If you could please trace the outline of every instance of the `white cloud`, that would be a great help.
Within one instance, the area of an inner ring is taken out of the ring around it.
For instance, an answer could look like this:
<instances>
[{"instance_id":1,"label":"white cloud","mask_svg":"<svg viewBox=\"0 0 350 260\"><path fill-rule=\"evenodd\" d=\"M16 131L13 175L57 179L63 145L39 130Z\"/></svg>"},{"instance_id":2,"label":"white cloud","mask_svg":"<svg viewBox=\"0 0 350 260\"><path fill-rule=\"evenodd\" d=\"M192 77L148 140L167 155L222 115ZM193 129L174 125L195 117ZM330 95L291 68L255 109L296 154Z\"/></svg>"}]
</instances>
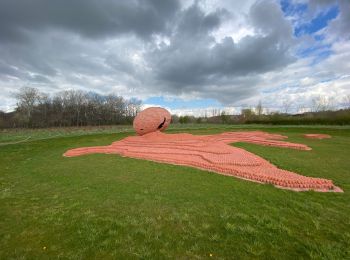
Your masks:
<instances>
[{"instance_id":1,"label":"white cloud","mask_svg":"<svg viewBox=\"0 0 350 260\"><path fill-rule=\"evenodd\" d=\"M344 97L350 94L350 73L349 56L350 52L349 47L349 43L345 42L339 42L333 45L332 51L335 53L328 58L315 65L311 65L313 58L308 58L300 59L295 63L287 67L280 71L276 71L265 74L262 81L259 84L260 94L245 100L246 103L255 104L262 100L264 106L282 110L283 106L283 102L287 102L291 103L293 112L298 112L299 109L310 110L312 106L312 100L320 96L332 101L334 107L339 108L344 107Z\"/></svg>"},{"instance_id":2,"label":"white cloud","mask_svg":"<svg viewBox=\"0 0 350 260\"><path fill-rule=\"evenodd\" d=\"M296 24L299 17L284 17L276 0L257 1L253 0L239 1L220 0L182 1L182 6L178 7L173 0L164 2L166 6L155 5L155 1L149 0L150 8L140 8L140 17L127 17L119 22L125 26L114 30L109 21L97 11L98 18L82 25L72 20L63 19L66 14L57 14L57 20L43 16L40 12L35 20L31 15L29 21L11 18L9 21L1 20L0 29L4 32L0 37L0 109L8 111L14 107L15 103L11 93L25 86L37 87L41 91L53 93L66 89L81 89L105 94L113 92L127 98L136 97L144 100L153 96L165 96L170 103L172 97L187 100L199 98L214 99L222 103L222 108L236 112L243 106L254 106L261 100L265 106L271 109L281 109L283 102L293 102L295 111L302 106L307 108L316 95L325 95L341 107L341 97L349 94L350 46L347 26L349 5L345 0L340 0L341 15L328 25L330 26L317 33L326 37L323 41L315 41L310 35L296 39L293 35L290 19ZM297 51L310 47L318 46L319 50L303 58L295 58ZM121 5L130 15L136 11L134 7L143 1L131 1ZM174 112L200 115L203 109L179 108ZM330 56L322 59L319 55L328 49L331 44ZM327 0L311 0L320 9ZM102 1L101 8L106 4L110 9L114 6ZM45 6L51 4L43 1L35 1ZM28 12L37 13L36 8L29 8ZM21 2L13 0L14 7ZM85 6L88 8L92 2L88 1ZM119 9L107 11L119 13ZM299 3L307 0L292 0ZM46 24L45 31L40 25ZM311 19L310 15L301 19ZM87 9L92 13L97 10Z\"/></svg>"}]
</instances>

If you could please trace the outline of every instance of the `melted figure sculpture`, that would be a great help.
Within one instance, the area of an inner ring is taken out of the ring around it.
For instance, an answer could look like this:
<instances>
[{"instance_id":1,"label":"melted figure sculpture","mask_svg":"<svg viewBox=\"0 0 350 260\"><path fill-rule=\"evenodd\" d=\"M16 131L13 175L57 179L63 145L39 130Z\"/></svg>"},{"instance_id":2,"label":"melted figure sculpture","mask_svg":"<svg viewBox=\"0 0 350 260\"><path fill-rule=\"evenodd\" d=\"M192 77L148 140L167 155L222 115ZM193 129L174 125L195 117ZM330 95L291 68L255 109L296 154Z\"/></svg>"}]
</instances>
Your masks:
<instances>
[{"instance_id":1,"label":"melted figure sculpture","mask_svg":"<svg viewBox=\"0 0 350 260\"><path fill-rule=\"evenodd\" d=\"M280 135L267 133L259 131L241 132L229 132L213 135L206 135L198 136L184 133L176 134L166 134L161 132L170 124L171 118L170 113L166 110L162 108L148 108L138 114L135 119L133 125L138 136L130 136L106 146L76 148L66 152L64 156L71 157L97 153L112 154L118 154L122 156L149 160L157 162L189 166L210 171L224 175L232 176L247 180L256 182L273 184L275 187L299 191L313 190L323 192L343 192L340 188L334 185L331 180L303 176L296 173L280 169L275 166L266 160L243 149L229 145L230 143L241 142L303 150L312 150L307 146L302 144L298 144L282 141L287 137Z\"/></svg>"}]
</instances>

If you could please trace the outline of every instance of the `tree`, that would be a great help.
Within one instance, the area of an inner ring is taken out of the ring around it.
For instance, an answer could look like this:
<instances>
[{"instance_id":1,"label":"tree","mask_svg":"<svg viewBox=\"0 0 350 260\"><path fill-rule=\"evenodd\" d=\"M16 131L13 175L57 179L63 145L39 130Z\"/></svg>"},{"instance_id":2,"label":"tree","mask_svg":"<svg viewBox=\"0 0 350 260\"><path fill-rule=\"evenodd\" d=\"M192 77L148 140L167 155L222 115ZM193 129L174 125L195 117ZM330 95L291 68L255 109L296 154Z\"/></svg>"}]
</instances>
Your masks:
<instances>
[{"instance_id":1,"label":"tree","mask_svg":"<svg viewBox=\"0 0 350 260\"><path fill-rule=\"evenodd\" d=\"M117 124L131 122L136 114L140 111L142 102L135 98L127 100L122 97L115 94L110 94L106 96L91 92L87 92L79 90L68 90L56 93L51 97L47 94L39 92L36 88L24 88L14 95L17 99L17 107L16 111L12 117L12 125L30 127L66 126L81 126L86 125Z\"/></svg>"},{"instance_id":2,"label":"tree","mask_svg":"<svg viewBox=\"0 0 350 260\"><path fill-rule=\"evenodd\" d=\"M180 116L179 119L179 123L184 124L185 124L189 123L190 119L189 116L185 115L187 116Z\"/></svg>"},{"instance_id":3,"label":"tree","mask_svg":"<svg viewBox=\"0 0 350 260\"><path fill-rule=\"evenodd\" d=\"M35 107L38 103L39 97L40 97L39 92L37 89L28 87L23 87L25 88L21 88L19 92L15 94L15 96L17 100L17 111L19 114L19 118L26 126L30 126L32 122L31 121L33 112Z\"/></svg>"},{"instance_id":4,"label":"tree","mask_svg":"<svg viewBox=\"0 0 350 260\"><path fill-rule=\"evenodd\" d=\"M108 124L121 123L127 114L127 107L130 106L130 100L128 104L123 97L115 95L116 94L111 94L107 96L106 97L105 103L106 109L106 120L110 123Z\"/></svg>"},{"instance_id":5,"label":"tree","mask_svg":"<svg viewBox=\"0 0 350 260\"><path fill-rule=\"evenodd\" d=\"M345 108L350 109L350 94L349 94L344 97Z\"/></svg>"},{"instance_id":6,"label":"tree","mask_svg":"<svg viewBox=\"0 0 350 260\"><path fill-rule=\"evenodd\" d=\"M231 116L227 115L225 111L222 111L221 115L221 119L222 123L226 124L227 123L229 122L230 117Z\"/></svg>"},{"instance_id":7,"label":"tree","mask_svg":"<svg viewBox=\"0 0 350 260\"><path fill-rule=\"evenodd\" d=\"M311 111L310 110L310 108L306 107L306 105L301 103L301 105L300 103L297 107L297 113L301 114L307 112Z\"/></svg>"},{"instance_id":8,"label":"tree","mask_svg":"<svg viewBox=\"0 0 350 260\"><path fill-rule=\"evenodd\" d=\"M221 113L220 109L214 108L213 108L211 112L212 112L212 117L219 116Z\"/></svg>"},{"instance_id":9,"label":"tree","mask_svg":"<svg viewBox=\"0 0 350 260\"><path fill-rule=\"evenodd\" d=\"M257 115L260 116L262 115L263 111L263 109L262 104L261 99L258 104L259 105L257 105L255 110Z\"/></svg>"},{"instance_id":10,"label":"tree","mask_svg":"<svg viewBox=\"0 0 350 260\"><path fill-rule=\"evenodd\" d=\"M3 128L4 128L5 124L4 120L5 112L4 113L1 109L0 112L0 129Z\"/></svg>"},{"instance_id":11,"label":"tree","mask_svg":"<svg viewBox=\"0 0 350 260\"><path fill-rule=\"evenodd\" d=\"M254 114L254 111L250 108L245 108L247 109L242 109L241 111L241 115L243 118L243 119L247 120L251 118Z\"/></svg>"},{"instance_id":12,"label":"tree","mask_svg":"<svg viewBox=\"0 0 350 260\"><path fill-rule=\"evenodd\" d=\"M171 115L171 123L175 124L179 123L179 116L176 115L176 114L172 114L174 115Z\"/></svg>"},{"instance_id":13,"label":"tree","mask_svg":"<svg viewBox=\"0 0 350 260\"><path fill-rule=\"evenodd\" d=\"M285 99L282 103L282 111L283 113L288 114L290 111L290 109L292 105L292 101L290 100Z\"/></svg>"},{"instance_id":14,"label":"tree","mask_svg":"<svg viewBox=\"0 0 350 260\"><path fill-rule=\"evenodd\" d=\"M127 116L132 118L136 116L139 111L140 113L142 102L141 100L135 98L131 98L127 103L127 108L126 106L127 113L126 111Z\"/></svg>"},{"instance_id":15,"label":"tree","mask_svg":"<svg viewBox=\"0 0 350 260\"><path fill-rule=\"evenodd\" d=\"M333 106L333 100L330 98L328 98L320 95L318 96L313 98L312 101L312 111L314 112L318 112L323 111L332 110Z\"/></svg>"}]
</instances>

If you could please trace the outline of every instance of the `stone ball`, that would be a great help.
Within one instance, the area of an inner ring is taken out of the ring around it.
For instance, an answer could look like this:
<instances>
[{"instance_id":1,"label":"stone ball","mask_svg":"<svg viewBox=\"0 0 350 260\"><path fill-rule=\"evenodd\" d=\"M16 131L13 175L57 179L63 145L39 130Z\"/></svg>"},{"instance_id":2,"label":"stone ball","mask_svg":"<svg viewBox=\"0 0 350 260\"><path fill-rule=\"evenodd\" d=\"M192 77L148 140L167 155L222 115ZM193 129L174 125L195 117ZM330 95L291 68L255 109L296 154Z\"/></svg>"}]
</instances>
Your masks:
<instances>
[{"instance_id":1,"label":"stone ball","mask_svg":"<svg viewBox=\"0 0 350 260\"><path fill-rule=\"evenodd\" d=\"M170 123L171 121L171 114L166 109L159 107L149 107L139 113L138 113L133 122L133 127L136 132L138 135L142 135L153 132L158 131L162 131L166 129Z\"/></svg>"}]
</instances>

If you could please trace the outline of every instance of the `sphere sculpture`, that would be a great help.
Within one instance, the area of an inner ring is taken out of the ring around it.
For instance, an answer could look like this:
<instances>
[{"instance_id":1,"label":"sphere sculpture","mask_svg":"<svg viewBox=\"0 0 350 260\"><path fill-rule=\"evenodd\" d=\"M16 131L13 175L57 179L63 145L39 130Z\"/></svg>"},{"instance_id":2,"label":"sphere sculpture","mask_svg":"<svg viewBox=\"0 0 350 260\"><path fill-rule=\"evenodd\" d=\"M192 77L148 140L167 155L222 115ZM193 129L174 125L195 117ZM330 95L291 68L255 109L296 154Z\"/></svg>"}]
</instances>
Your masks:
<instances>
[{"instance_id":1,"label":"sphere sculpture","mask_svg":"<svg viewBox=\"0 0 350 260\"><path fill-rule=\"evenodd\" d=\"M146 109L137 114L133 122L133 127L136 132L138 135L142 135L153 132L158 131L162 131L166 129L170 123L171 121L171 115L166 109L158 107L150 107Z\"/></svg>"}]
</instances>

